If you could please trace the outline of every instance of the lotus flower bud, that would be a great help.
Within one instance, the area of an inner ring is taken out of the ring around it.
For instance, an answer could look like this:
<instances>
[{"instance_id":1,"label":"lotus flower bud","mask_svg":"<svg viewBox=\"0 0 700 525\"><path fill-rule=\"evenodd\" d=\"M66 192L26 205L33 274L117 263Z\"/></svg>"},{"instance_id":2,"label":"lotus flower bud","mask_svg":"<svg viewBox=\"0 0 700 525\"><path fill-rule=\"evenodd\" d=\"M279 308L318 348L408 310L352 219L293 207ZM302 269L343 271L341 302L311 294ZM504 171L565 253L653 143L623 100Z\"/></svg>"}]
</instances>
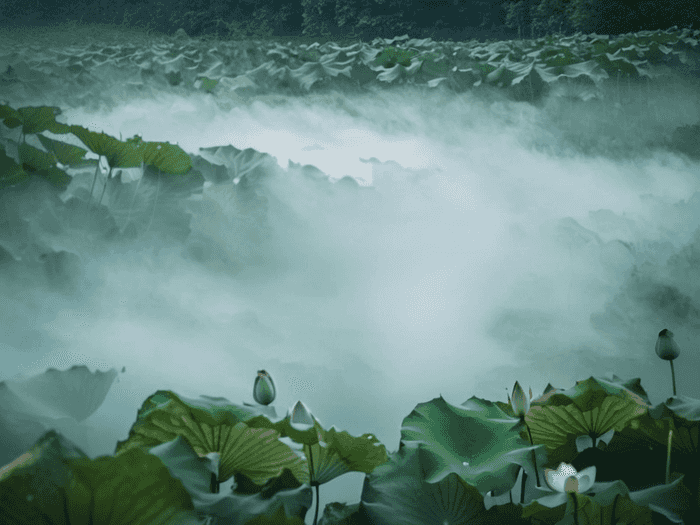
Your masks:
<instances>
[{"instance_id":1,"label":"lotus flower bud","mask_svg":"<svg viewBox=\"0 0 700 525\"><path fill-rule=\"evenodd\" d=\"M667 329L663 329L659 334L656 344L655 350L658 356L662 359L671 361L679 356L680 350L673 338L673 333Z\"/></svg>"},{"instance_id":2,"label":"lotus flower bud","mask_svg":"<svg viewBox=\"0 0 700 525\"><path fill-rule=\"evenodd\" d=\"M310 412L304 404L304 403L299 400L293 408L290 423L294 429L302 431L308 430L314 426L314 421Z\"/></svg>"},{"instance_id":3,"label":"lotus flower bud","mask_svg":"<svg viewBox=\"0 0 700 525\"><path fill-rule=\"evenodd\" d=\"M526 415L529 411L530 405L530 400L532 396L532 392L530 388L530 399L525 394L518 381L516 381L513 389L513 393L511 399L511 406L516 416L522 416Z\"/></svg>"},{"instance_id":4,"label":"lotus flower bud","mask_svg":"<svg viewBox=\"0 0 700 525\"><path fill-rule=\"evenodd\" d=\"M262 405L268 405L273 402L276 396L276 390L271 376L264 370L259 370L254 385L254 390L253 395L256 402Z\"/></svg>"}]
</instances>

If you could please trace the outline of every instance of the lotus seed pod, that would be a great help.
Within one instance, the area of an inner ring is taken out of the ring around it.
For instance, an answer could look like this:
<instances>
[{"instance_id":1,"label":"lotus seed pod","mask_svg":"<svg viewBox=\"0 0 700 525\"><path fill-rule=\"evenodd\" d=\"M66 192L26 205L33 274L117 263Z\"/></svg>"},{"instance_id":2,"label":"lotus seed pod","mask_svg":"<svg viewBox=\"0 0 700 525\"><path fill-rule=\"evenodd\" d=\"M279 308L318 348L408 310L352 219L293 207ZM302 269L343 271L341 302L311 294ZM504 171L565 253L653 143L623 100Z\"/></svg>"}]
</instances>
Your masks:
<instances>
[{"instance_id":1,"label":"lotus seed pod","mask_svg":"<svg viewBox=\"0 0 700 525\"><path fill-rule=\"evenodd\" d=\"M656 344L655 350L658 356L662 359L671 361L678 357L680 353L679 347L673 338L673 333L667 329L663 329L659 334Z\"/></svg>"},{"instance_id":2,"label":"lotus seed pod","mask_svg":"<svg viewBox=\"0 0 700 525\"><path fill-rule=\"evenodd\" d=\"M273 402L276 396L276 390L271 376L264 370L259 370L254 385L254 390L253 395L256 402L262 405L268 405Z\"/></svg>"}]
</instances>

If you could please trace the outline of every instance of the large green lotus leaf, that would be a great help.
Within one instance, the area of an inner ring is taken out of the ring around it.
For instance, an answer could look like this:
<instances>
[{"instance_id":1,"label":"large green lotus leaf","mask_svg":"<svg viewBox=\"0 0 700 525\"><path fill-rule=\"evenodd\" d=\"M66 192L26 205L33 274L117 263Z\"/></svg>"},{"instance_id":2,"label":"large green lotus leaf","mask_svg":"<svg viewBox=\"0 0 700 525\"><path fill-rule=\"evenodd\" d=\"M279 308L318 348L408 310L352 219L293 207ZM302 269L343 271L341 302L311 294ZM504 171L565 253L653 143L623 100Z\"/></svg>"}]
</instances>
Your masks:
<instances>
[{"instance_id":1,"label":"large green lotus leaf","mask_svg":"<svg viewBox=\"0 0 700 525\"><path fill-rule=\"evenodd\" d=\"M517 100L525 100L532 101L540 99L548 90L547 84L542 80L542 76L536 70L535 62L530 60L526 62L512 63L507 66L514 76L510 82L512 92ZM556 76L551 78L555 80Z\"/></svg>"},{"instance_id":2,"label":"large green lotus leaf","mask_svg":"<svg viewBox=\"0 0 700 525\"><path fill-rule=\"evenodd\" d=\"M378 466L387 461L387 454L385 445L381 444L376 437L371 434L364 434L358 437L350 435L347 431L337 431L333 426L326 432L315 420L315 427L319 442L311 444L304 444L303 451L308 463L310 472L311 466L309 458L313 460L313 479L305 479L301 481L314 485L326 483L348 472L359 472L370 473ZM293 430L290 428L284 435L292 434Z\"/></svg>"},{"instance_id":3,"label":"large green lotus leaf","mask_svg":"<svg viewBox=\"0 0 700 525\"><path fill-rule=\"evenodd\" d=\"M182 175L188 172L192 166L191 159L188 154L177 145L171 144L168 142L146 142L134 137L131 141L127 140L128 144L136 148L142 153L144 163L154 167L164 173L175 175Z\"/></svg>"},{"instance_id":4,"label":"large green lotus leaf","mask_svg":"<svg viewBox=\"0 0 700 525\"><path fill-rule=\"evenodd\" d=\"M549 384L542 396L532 401L531 405L568 405L573 403L585 410L592 403L600 403L609 395L627 395L632 399L642 403L647 406L651 405L647 393L641 385L640 377L624 381L613 373L610 378L598 378L592 377L583 381L577 381L575 387L568 390L558 389Z\"/></svg>"},{"instance_id":5,"label":"large green lotus leaf","mask_svg":"<svg viewBox=\"0 0 700 525\"><path fill-rule=\"evenodd\" d=\"M614 375L612 380L591 377L584 381L578 381L574 387L566 391L551 389L540 398L532 401L529 411L525 418L534 442L545 445L548 449L555 449L566 444L572 437L587 436L596 440L611 430L620 431L629 425L631 421L645 413L650 403L637 378L624 383Z\"/></svg>"},{"instance_id":6,"label":"large green lotus leaf","mask_svg":"<svg viewBox=\"0 0 700 525\"><path fill-rule=\"evenodd\" d=\"M82 126L76 125L71 125L71 132L77 137L93 152L106 158L110 167L133 167L140 166L143 159L143 154L138 149L135 144L129 143L125 143L103 132L99 133L94 132Z\"/></svg>"},{"instance_id":7,"label":"large green lotus leaf","mask_svg":"<svg viewBox=\"0 0 700 525\"><path fill-rule=\"evenodd\" d=\"M90 372L86 366L80 365L65 371L50 369L36 376L26 379L10 379L0 382L0 450L0 464L8 462L29 448L50 429L60 430L78 440L83 438L84 427L78 424L96 411L103 402L116 376L115 370Z\"/></svg>"},{"instance_id":8,"label":"large green lotus leaf","mask_svg":"<svg viewBox=\"0 0 700 525\"><path fill-rule=\"evenodd\" d=\"M667 446L669 430L673 430L672 439L672 456L678 453L692 457L697 454L699 448L700 406L700 401L684 396L674 396L659 404L649 408L647 413L630 422L629 428L616 435L614 450L623 450L656 446Z\"/></svg>"},{"instance_id":9,"label":"large green lotus leaf","mask_svg":"<svg viewBox=\"0 0 700 525\"><path fill-rule=\"evenodd\" d=\"M105 372L97 370L93 373L84 365L76 365L65 371L49 368L45 372L24 380L7 380L0 382L0 404L5 412L10 411L20 412L39 417L53 418L70 417L79 422L93 414L102 404L117 374L113 368Z\"/></svg>"},{"instance_id":10,"label":"large green lotus leaf","mask_svg":"<svg viewBox=\"0 0 700 525\"><path fill-rule=\"evenodd\" d=\"M451 72L451 73L447 78L446 84L454 91L460 93L470 89L476 84L481 82L481 72L471 68L467 68L463 69L459 68Z\"/></svg>"},{"instance_id":11,"label":"large green lotus leaf","mask_svg":"<svg viewBox=\"0 0 700 525\"><path fill-rule=\"evenodd\" d=\"M182 436L200 456L215 452L220 453L219 481L227 481L236 471L244 474L256 484L261 485L278 476L284 468L289 469L299 482L315 485L325 483L344 473L352 471L368 473L386 461L386 450L371 433L356 437L344 432L339 432L333 427L326 432L314 418L314 426L301 431L291 424L291 413L281 419L270 414L269 407L237 406L222 398L202 396L198 399L186 399L168 391L158 391L146 400L137 414L137 420L130 431L128 439L117 444L117 453L132 447L149 448ZM313 464L314 478L310 478L311 460Z\"/></svg>"},{"instance_id":12,"label":"large green lotus leaf","mask_svg":"<svg viewBox=\"0 0 700 525\"><path fill-rule=\"evenodd\" d=\"M682 482L682 476L671 483L658 485L631 493L625 483L619 480L605 483L594 483L591 489L584 494L564 493L555 493L544 487L539 488L545 495L534 500L523 508L523 517L539 517L544 508L555 509L566 503L565 518L553 523L566 524L585 523L599 525L614 523L656 523L657 519L652 519L652 511L663 515L672 523L686 523L693 510L692 493Z\"/></svg>"},{"instance_id":13,"label":"large green lotus leaf","mask_svg":"<svg viewBox=\"0 0 700 525\"><path fill-rule=\"evenodd\" d=\"M27 181L30 177L14 159L6 154L5 149L1 144L0 147L3 151L0 151L0 188L8 187Z\"/></svg>"},{"instance_id":14,"label":"large green lotus leaf","mask_svg":"<svg viewBox=\"0 0 700 525\"><path fill-rule=\"evenodd\" d=\"M258 485L262 485L270 479L279 476L284 468L288 468L298 480L309 480L308 465L302 456L290 446L279 440L280 434L274 429L275 423L264 417L259 419L267 422L265 427L251 428L243 422L261 413L253 407L243 407L232 404L227 399L201 396L197 399L184 398L170 391L158 391L146 400L137 415L137 420L130 430L128 440L117 442L116 454L135 447L148 448L170 441L179 435L183 437L200 456L215 452L220 453L219 481L226 481L236 472L242 472Z\"/></svg>"},{"instance_id":15,"label":"large green lotus leaf","mask_svg":"<svg viewBox=\"0 0 700 525\"><path fill-rule=\"evenodd\" d=\"M87 152L87 149L46 137L40 134L36 136L44 148L52 154L55 161L68 165L82 163Z\"/></svg>"},{"instance_id":16,"label":"large green lotus leaf","mask_svg":"<svg viewBox=\"0 0 700 525\"><path fill-rule=\"evenodd\" d=\"M70 125L70 131L82 141L90 150L99 155L106 157L110 168L120 167L127 168L140 166L142 162L156 168L162 172L175 175L181 175L187 173L191 167L191 158L178 146L165 142L146 142L135 137L123 142L102 132L97 133L78 125Z\"/></svg>"},{"instance_id":17,"label":"large green lotus leaf","mask_svg":"<svg viewBox=\"0 0 700 525\"><path fill-rule=\"evenodd\" d=\"M295 79L304 91L308 92L315 83L322 81L327 81L328 77L334 78L341 74L349 78L351 68L349 65L341 69L324 62L308 62L296 69L290 70L290 76Z\"/></svg>"},{"instance_id":18,"label":"large green lotus leaf","mask_svg":"<svg viewBox=\"0 0 700 525\"><path fill-rule=\"evenodd\" d=\"M422 464L428 453L416 442L403 442L398 451L391 454L388 463L377 468L365 478L360 499L360 507L370 523L394 523L398 514L406 525L433 523L475 523L486 514L483 496L474 488L453 474L444 478L438 483L429 483L424 480Z\"/></svg>"},{"instance_id":19,"label":"large green lotus leaf","mask_svg":"<svg viewBox=\"0 0 700 525\"><path fill-rule=\"evenodd\" d=\"M226 146L218 146L199 149L200 156L206 160L216 165L225 165L230 174L229 179L245 187L255 187L263 180L273 175L280 173L281 169L274 157L251 148L240 150L231 145Z\"/></svg>"},{"instance_id":20,"label":"large green lotus leaf","mask_svg":"<svg viewBox=\"0 0 700 525\"><path fill-rule=\"evenodd\" d=\"M20 113L16 110L10 106L6 104L0 104L0 119L7 128L13 129L22 125L22 117Z\"/></svg>"},{"instance_id":21,"label":"large green lotus leaf","mask_svg":"<svg viewBox=\"0 0 700 525\"><path fill-rule=\"evenodd\" d=\"M276 422L271 421L269 417L262 415L254 417L246 421L246 425L252 427L271 428L278 432L282 438L289 438L295 443L302 444L302 450L306 460L306 476L298 478L300 482L315 485L323 484L347 472L361 472L368 473L387 460L386 447L378 441L376 437L371 434L364 434L358 437L350 435L347 431L339 431L332 427L326 431L312 415L313 426L306 430L300 430L294 427L291 421L291 414L287 414L285 418ZM313 462L313 480L308 476Z\"/></svg>"},{"instance_id":22,"label":"large green lotus leaf","mask_svg":"<svg viewBox=\"0 0 700 525\"><path fill-rule=\"evenodd\" d=\"M360 63L356 63L352 68L351 73L351 79L360 86L364 86L370 83L376 78L376 74L371 65L371 59L367 60L363 59Z\"/></svg>"},{"instance_id":23,"label":"large green lotus leaf","mask_svg":"<svg viewBox=\"0 0 700 525\"><path fill-rule=\"evenodd\" d=\"M290 84L300 86L304 91L308 92L315 83L323 81L323 80L327 75L323 64L316 62L307 62L295 69L292 69L285 65L286 71L285 77L295 80Z\"/></svg>"},{"instance_id":24,"label":"large green lotus leaf","mask_svg":"<svg viewBox=\"0 0 700 525\"><path fill-rule=\"evenodd\" d=\"M60 191L65 191L71 181L71 177L56 165L56 157L51 153L47 153L22 141L18 147L18 154L21 164L25 171L35 172L47 180Z\"/></svg>"},{"instance_id":25,"label":"large green lotus leaf","mask_svg":"<svg viewBox=\"0 0 700 525\"><path fill-rule=\"evenodd\" d=\"M559 47L545 50L538 56L539 60L543 61L546 67L561 67L574 64L579 60L572 52L571 50L565 47Z\"/></svg>"},{"instance_id":26,"label":"large green lotus leaf","mask_svg":"<svg viewBox=\"0 0 700 525\"><path fill-rule=\"evenodd\" d=\"M611 483L595 485L599 492L593 497L587 494L569 493L555 493L549 496L544 496L534 500L523 507L522 517L540 520L544 518L556 518L545 522L572 525L579 523L606 525L610 523L652 523L652 510L632 500L629 491L623 482L617 481Z\"/></svg>"},{"instance_id":27,"label":"large green lotus leaf","mask_svg":"<svg viewBox=\"0 0 700 525\"><path fill-rule=\"evenodd\" d=\"M390 68L382 71L377 75L377 80L384 82L392 82L405 81L410 78L415 76L418 71L420 70L422 62L419 60L414 60L406 66L402 64L398 63L394 65Z\"/></svg>"},{"instance_id":28,"label":"large green lotus leaf","mask_svg":"<svg viewBox=\"0 0 700 525\"><path fill-rule=\"evenodd\" d=\"M593 54L601 54L606 52L610 52L610 40L609 35L597 35L588 42L587 47L591 49Z\"/></svg>"},{"instance_id":29,"label":"large green lotus leaf","mask_svg":"<svg viewBox=\"0 0 700 525\"><path fill-rule=\"evenodd\" d=\"M495 84L501 87L510 87L518 76L518 73L509 67L509 64L504 64L486 76L485 81L491 84Z\"/></svg>"},{"instance_id":30,"label":"large green lotus leaf","mask_svg":"<svg viewBox=\"0 0 700 525\"><path fill-rule=\"evenodd\" d=\"M443 54L438 55L434 53L430 53L420 58L420 72L428 79L433 79L437 77L446 77L454 66L454 63L447 57Z\"/></svg>"},{"instance_id":31,"label":"large green lotus leaf","mask_svg":"<svg viewBox=\"0 0 700 525\"><path fill-rule=\"evenodd\" d=\"M430 454L421 442L402 442L399 450L389 456L388 462L378 467L365 478L358 511L352 517L357 520L348 522L365 523L414 525L439 524L479 524L506 523L515 525L529 523L520 519L521 508L515 504L496 505L487 511L484 504L484 498L477 489L453 472L436 482L426 482L424 474L432 462Z\"/></svg>"},{"instance_id":32,"label":"large green lotus leaf","mask_svg":"<svg viewBox=\"0 0 700 525\"><path fill-rule=\"evenodd\" d=\"M533 451L536 456L537 466L546 463L546 454L543 446L530 446L519 434L523 426L520 420L508 417L496 404L473 396L459 407L449 404L441 396L428 402L419 404L403 421L401 432L401 443L416 441L426 453L422 458L423 475L425 480L433 483L453 472L484 494L492 491L494 496L498 496L510 490L516 482L520 466L535 480L537 467L533 462Z\"/></svg>"},{"instance_id":33,"label":"large green lotus leaf","mask_svg":"<svg viewBox=\"0 0 700 525\"><path fill-rule=\"evenodd\" d=\"M515 76L512 81L513 85L517 84L523 81L526 77L531 76L535 65L535 61L521 62L508 64L508 68L515 74Z\"/></svg>"},{"instance_id":34,"label":"large green lotus leaf","mask_svg":"<svg viewBox=\"0 0 700 525\"><path fill-rule=\"evenodd\" d=\"M320 436L327 445L324 449L325 457L321 456L324 461L320 463L314 475L315 480L322 484L348 471L370 473L378 466L386 462L388 458L385 445L381 444L374 435L367 434L357 437L351 435L345 431L338 432L334 426L326 432L320 429Z\"/></svg>"},{"instance_id":35,"label":"large green lotus leaf","mask_svg":"<svg viewBox=\"0 0 700 525\"><path fill-rule=\"evenodd\" d=\"M561 75L570 78L577 78L582 76L591 80L590 84L598 84L604 80L608 76L596 61L592 60L587 61L565 66L562 71Z\"/></svg>"},{"instance_id":36,"label":"large green lotus leaf","mask_svg":"<svg viewBox=\"0 0 700 525\"><path fill-rule=\"evenodd\" d=\"M159 457L169 470L172 476L180 480L191 497L195 510L206 515L219 517L221 523L249 523L256 518L273 520L269 522L281 525L303 524L303 520L313 501L311 488L307 485L303 486L285 469L283 475L272 483L247 495L232 492L237 488L233 477L226 482L218 485L218 492L212 492L212 475L216 476L219 470L220 454L211 453L201 458L181 435L173 440L149 449L150 454Z\"/></svg>"},{"instance_id":37,"label":"large green lotus leaf","mask_svg":"<svg viewBox=\"0 0 700 525\"><path fill-rule=\"evenodd\" d=\"M117 225L111 213L103 206L92 206L84 199L64 194L57 201L49 200L32 215L27 221L32 236L41 247L37 260L46 259L46 254L57 253L63 251L82 256L97 244L111 240L118 231ZM63 204L60 199L65 199Z\"/></svg>"},{"instance_id":38,"label":"large green lotus leaf","mask_svg":"<svg viewBox=\"0 0 700 525\"><path fill-rule=\"evenodd\" d=\"M92 460L60 434L50 430L30 450L0 470L0 506L3 522L15 525L62 525L96 523L108 525L193 525L201 523L196 514L190 497L180 481L172 477L160 459L141 450L134 449L118 457L102 457Z\"/></svg>"},{"instance_id":39,"label":"large green lotus leaf","mask_svg":"<svg viewBox=\"0 0 700 525\"><path fill-rule=\"evenodd\" d=\"M621 49L629 47L638 44L638 36L633 34L624 34L626 35L621 35L611 43L610 48L610 53L615 53Z\"/></svg>"},{"instance_id":40,"label":"large green lotus leaf","mask_svg":"<svg viewBox=\"0 0 700 525\"><path fill-rule=\"evenodd\" d=\"M598 63L603 70L611 77L617 78L618 73L625 78L635 79L639 77L639 71L636 65L626 58L619 55L619 50L614 54L607 53L595 56L591 59Z\"/></svg>"},{"instance_id":41,"label":"large green lotus leaf","mask_svg":"<svg viewBox=\"0 0 700 525\"><path fill-rule=\"evenodd\" d=\"M170 176L163 174L154 174L147 167L138 180L126 182L125 174L118 170L114 171L112 177L98 183L98 187L103 184L103 188L95 191L93 197L95 201L100 202L103 206L85 205L81 209L98 210L107 215L120 231L132 229L136 232L156 231L168 237L183 239L189 235L191 214L187 210L187 206L183 200L194 194L201 193L204 180L200 172L193 170L184 175ZM94 175L84 171L74 175L69 192L87 199Z\"/></svg>"},{"instance_id":42,"label":"large green lotus leaf","mask_svg":"<svg viewBox=\"0 0 700 525\"><path fill-rule=\"evenodd\" d=\"M378 52L373 61L373 66L380 66L388 69L393 67L398 64L407 67L411 64L411 60L418 52L414 50L404 49L390 46Z\"/></svg>"},{"instance_id":43,"label":"large green lotus leaf","mask_svg":"<svg viewBox=\"0 0 700 525\"><path fill-rule=\"evenodd\" d=\"M21 107L16 110L8 105L4 104L0 106L0 120L3 120L5 125L10 128L14 128L22 125L22 134L30 134L39 133L47 130L56 134L61 134L70 132L70 128L65 124L56 122L55 117L61 114L61 108L50 106L26 107Z\"/></svg>"}]
</instances>

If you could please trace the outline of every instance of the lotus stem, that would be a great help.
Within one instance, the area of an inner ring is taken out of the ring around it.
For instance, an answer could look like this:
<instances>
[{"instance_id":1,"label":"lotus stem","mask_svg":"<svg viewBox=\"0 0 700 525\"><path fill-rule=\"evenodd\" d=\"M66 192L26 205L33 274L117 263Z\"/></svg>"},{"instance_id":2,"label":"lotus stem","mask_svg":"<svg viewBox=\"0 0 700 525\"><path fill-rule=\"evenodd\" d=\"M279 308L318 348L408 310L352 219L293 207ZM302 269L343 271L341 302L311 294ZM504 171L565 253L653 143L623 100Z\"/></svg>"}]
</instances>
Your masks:
<instances>
[{"instance_id":1,"label":"lotus stem","mask_svg":"<svg viewBox=\"0 0 700 525\"><path fill-rule=\"evenodd\" d=\"M536 486L540 486L539 476L538 469L536 461L536 456L534 450L532 452L533 458L533 462L535 466L536 482ZM530 430L528 425L526 423L526 427L528 432L529 438L531 445L534 445Z\"/></svg>"},{"instance_id":2,"label":"lotus stem","mask_svg":"<svg viewBox=\"0 0 700 525\"><path fill-rule=\"evenodd\" d=\"M670 467L671 455L672 433L672 429L669 429L668 441L667 448L667 459L666 464L665 481L666 485L670 483ZM669 422L669 426L672 424Z\"/></svg>"},{"instance_id":3,"label":"lotus stem","mask_svg":"<svg viewBox=\"0 0 700 525\"><path fill-rule=\"evenodd\" d=\"M143 179L144 178L143 161L142 164L142 175L137 182L137 184L133 195L128 214L126 222L127 226L128 225L133 207L136 197L140 183Z\"/></svg>"},{"instance_id":4,"label":"lotus stem","mask_svg":"<svg viewBox=\"0 0 700 525\"><path fill-rule=\"evenodd\" d=\"M89 211L92 198L92 195L96 181L97 176L99 169L99 163L101 159L101 155L98 159L98 163L97 163L92 184L88 201L88 211Z\"/></svg>"},{"instance_id":5,"label":"lotus stem","mask_svg":"<svg viewBox=\"0 0 700 525\"><path fill-rule=\"evenodd\" d=\"M320 502L319 501L319 486L317 483L315 487L316 489L316 506L314 518L314 525L318 524L317 523L317 520Z\"/></svg>"},{"instance_id":6,"label":"lotus stem","mask_svg":"<svg viewBox=\"0 0 700 525\"><path fill-rule=\"evenodd\" d=\"M101 204L101 202L106 191L106 187L108 183L109 179L111 175L112 168L110 166L110 169L106 177L105 182L103 187L103 191L98 202L98 208Z\"/></svg>"},{"instance_id":7,"label":"lotus stem","mask_svg":"<svg viewBox=\"0 0 700 525\"><path fill-rule=\"evenodd\" d=\"M315 486L316 490L316 505L313 525L317 525L318 513L320 504L319 499L319 485L317 482ZM309 445L309 450L310 472L310 485L314 487L313 472L314 472L312 454L312 447L313 446Z\"/></svg>"},{"instance_id":8,"label":"lotus stem","mask_svg":"<svg viewBox=\"0 0 700 525\"><path fill-rule=\"evenodd\" d=\"M570 494L573 500L574 508L573 516L575 525L579 525L578 514L578 505L577 492L571 492Z\"/></svg>"},{"instance_id":9,"label":"lotus stem","mask_svg":"<svg viewBox=\"0 0 700 525\"><path fill-rule=\"evenodd\" d=\"M668 361L670 362L672 376L673 394L675 396L677 395L676 390L675 373L674 369L673 362L672 360Z\"/></svg>"},{"instance_id":10,"label":"lotus stem","mask_svg":"<svg viewBox=\"0 0 700 525\"><path fill-rule=\"evenodd\" d=\"M158 172L158 181L155 198L154 199L154 204L151 217L148 225L144 233L148 232L149 231L153 221L155 215L155 211L157 203L157 200L159 192L161 178L161 174L159 169Z\"/></svg>"},{"instance_id":11,"label":"lotus stem","mask_svg":"<svg viewBox=\"0 0 700 525\"><path fill-rule=\"evenodd\" d=\"M614 520L616 517L616 509L618 501L620 497L620 494L617 494L614 499L613 504L611 516L611 520Z\"/></svg>"}]
</instances>

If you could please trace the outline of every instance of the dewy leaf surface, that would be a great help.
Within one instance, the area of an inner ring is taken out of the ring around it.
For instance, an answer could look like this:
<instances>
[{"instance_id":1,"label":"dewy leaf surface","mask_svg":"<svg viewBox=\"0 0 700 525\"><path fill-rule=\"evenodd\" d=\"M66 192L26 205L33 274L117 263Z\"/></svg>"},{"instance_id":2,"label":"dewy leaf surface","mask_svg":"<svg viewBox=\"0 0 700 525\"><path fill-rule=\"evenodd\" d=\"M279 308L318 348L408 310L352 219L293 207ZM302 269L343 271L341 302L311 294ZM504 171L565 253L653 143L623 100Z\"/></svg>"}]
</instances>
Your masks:
<instances>
[{"instance_id":1,"label":"dewy leaf surface","mask_svg":"<svg viewBox=\"0 0 700 525\"><path fill-rule=\"evenodd\" d=\"M426 403L421 403L404 419L401 431L401 443L418 442L426 454L423 463L425 481L436 482L453 472L484 494L492 491L496 497L510 490L515 483L521 465L534 479L535 473L531 450L536 452L538 465L543 464L546 457L542 446L531 447L519 434L522 427L519 419L512 419L495 404L474 396L460 406L450 405L441 396Z\"/></svg>"}]
</instances>

